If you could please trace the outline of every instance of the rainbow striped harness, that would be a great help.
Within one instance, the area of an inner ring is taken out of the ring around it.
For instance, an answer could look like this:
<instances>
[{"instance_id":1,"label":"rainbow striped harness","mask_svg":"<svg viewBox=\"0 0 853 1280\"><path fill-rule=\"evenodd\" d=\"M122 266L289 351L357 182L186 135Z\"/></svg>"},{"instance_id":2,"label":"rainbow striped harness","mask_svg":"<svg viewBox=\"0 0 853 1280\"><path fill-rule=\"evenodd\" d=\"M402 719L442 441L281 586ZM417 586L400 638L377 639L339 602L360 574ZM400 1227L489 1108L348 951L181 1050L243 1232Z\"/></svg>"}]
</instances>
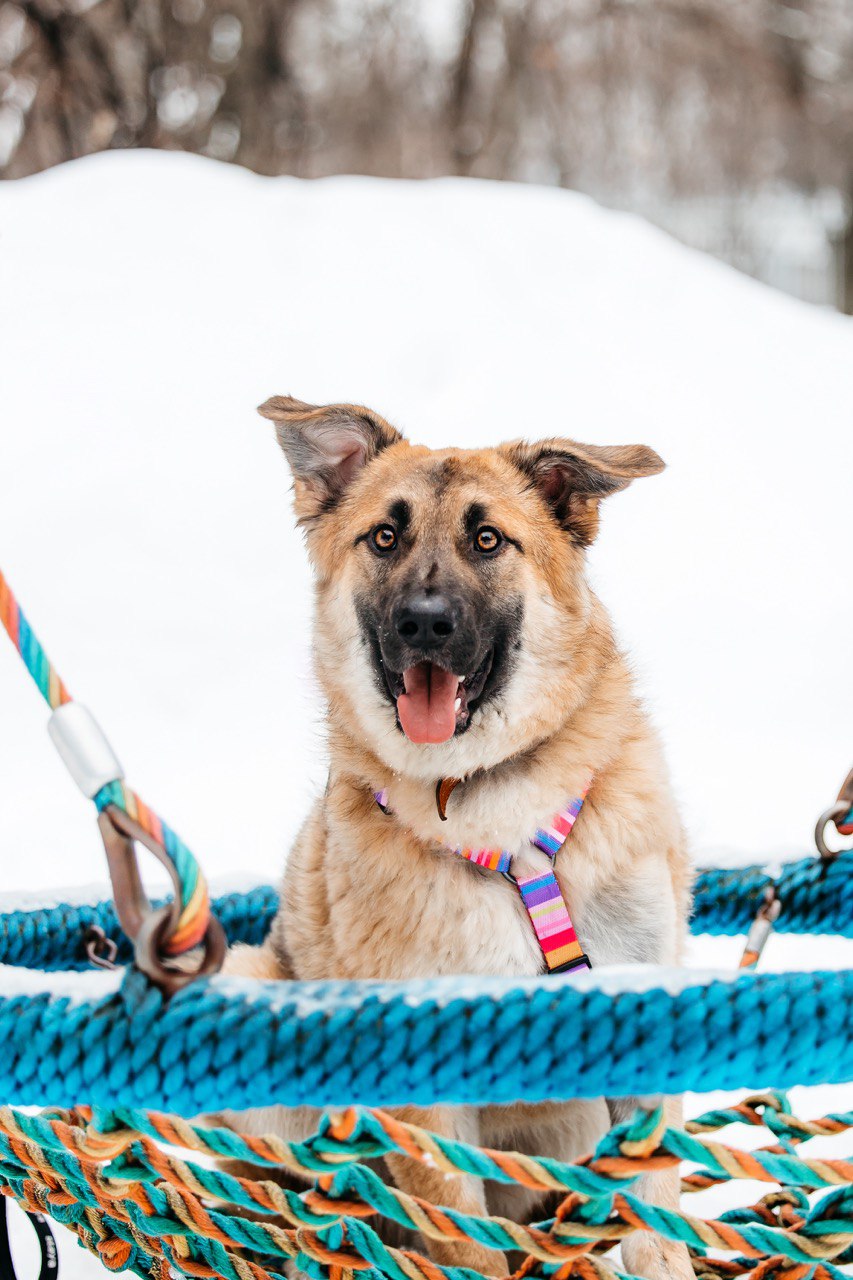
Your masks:
<instances>
[{"instance_id":1,"label":"rainbow striped harness","mask_svg":"<svg viewBox=\"0 0 853 1280\"><path fill-rule=\"evenodd\" d=\"M554 859L571 833L591 783L591 777L582 794L565 805L554 817L548 827L538 828L529 842L548 856L552 865L547 871L530 876L515 876L512 871L513 854L505 850L482 848L462 848L447 844L447 849L470 862L487 869L497 871L517 887L541 949L547 970L551 974L566 972L583 967L589 969L591 965L578 939L553 869ZM387 814L391 814L387 788L374 793L375 802Z\"/></svg>"}]
</instances>

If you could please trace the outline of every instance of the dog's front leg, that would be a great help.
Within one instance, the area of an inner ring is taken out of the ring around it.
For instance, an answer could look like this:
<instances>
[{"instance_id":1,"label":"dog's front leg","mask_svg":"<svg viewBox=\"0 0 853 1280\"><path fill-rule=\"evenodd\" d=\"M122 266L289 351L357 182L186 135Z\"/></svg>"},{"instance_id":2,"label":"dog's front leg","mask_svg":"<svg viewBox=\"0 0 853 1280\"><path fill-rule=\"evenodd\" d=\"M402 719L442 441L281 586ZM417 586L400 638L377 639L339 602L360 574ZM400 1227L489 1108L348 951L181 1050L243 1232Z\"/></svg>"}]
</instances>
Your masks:
<instances>
[{"instance_id":1,"label":"dog's front leg","mask_svg":"<svg viewBox=\"0 0 853 1280\"><path fill-rule=\"evenodd\" d=\"M637 1230L623 1240L621 1248L624 1267L627 1272L653 1280L695 1280L693 1268L685 1244L667 1239L653 1231ZM680 1171L676 1164L672 1168L642 1175L635 1186L635 1193L642 1199L652 1204L669 1209L678 1209L680 1201ZM617 1124L630 1121L641 1102L636 1098L607 1099L611 1122ZM668 1125L680 1127L682 1123L681 1098L670 1097L664 1100L664 1111Z\"/></svg>"},{"instance_id":2,"label":"dog's front leg","mask_svg":"<svg viewBox=\"0 0 853 1280\"><path fill-rule=\"evenodd\" d=\"M482 1181L469 1175L449 1175L440 1170L406 1156L394 1154L386 1157L387 1166L398 1188L403 1192L463 1213L483 1216L487 1214L485 1191ZM447 1138L477 1144L479 1137L478 1113L472 1108L436 1106L427 1109L413 1108L395 1109L394 1115L405 1122L417 1125ZM488 1275L503 1276L509 1274L505 1255L468 1240L449 1241L427 1238L425 1245L431 1257L441 1265L469 1267Z\"/></svg>"}]
</instances>

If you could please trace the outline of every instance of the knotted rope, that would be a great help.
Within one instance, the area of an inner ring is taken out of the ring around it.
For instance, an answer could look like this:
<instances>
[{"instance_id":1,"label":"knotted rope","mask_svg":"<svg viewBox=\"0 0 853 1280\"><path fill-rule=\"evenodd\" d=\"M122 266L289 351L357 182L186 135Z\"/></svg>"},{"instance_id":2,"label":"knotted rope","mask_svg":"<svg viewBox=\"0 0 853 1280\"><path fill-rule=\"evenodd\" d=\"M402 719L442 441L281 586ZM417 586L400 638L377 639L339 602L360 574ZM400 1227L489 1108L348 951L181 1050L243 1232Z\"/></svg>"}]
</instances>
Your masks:
<instances>
[{"instance_id":1,"label":"knotted rope","mask_svg":"<svg viewBox=\"0 0 853 1280\"><path fill-rule=\"evenodd\" d=\"M45 1211L67 1225L110 1269L166 1278L169 1266L188 1276L273 1280L288 1259L317 1280L347 1280L357 1272L399 1280L471 1280L479 1273L438 1266L418 1252L394 1247L383 1238L383 1223L392 1222L436 1241L474 1241L517 1258L516 1278L544 1265L549 1276L612 1279L616 1272L600 1255L635 1230L650 1230L687 1245L698 1273L798 1280L808 1274L835 1279L853 1256L853 1164L849 1160L804 1158L794 1149L815 1135L847 1133L853 1123L853 1112L803 1122L793 1115L785 1095L771 1092L701 1116L683 1131L666 1128L660 1108L608 1132L592 1155L573 1163L485 1149L443 1138L379 1111L356 1108L323 1117L315 1134L303 1143L241 1135L228 1129L195 1125L163 1115L122 1109L94 1113L87 1108L30 1115L0 1108L0 1188L29 1210ZM462 1174L562 1196L555 1215L535 1223L517 1223L501 1216L468 1214L418 1198L384 1182L366 1162L395 1152L451 1176ZM699 1167L683 1180L683 1190L693 1193L721 1180L756 1180L778 1187L754 1204L709 1219L648 1204L635 1193L640 1174L686 1161ZM749 1153L700 1136L739 1121L768 1127L779 1142ZM264 1171L294 1174L308 1183L302 1192L281 1185ZM239 1174L209 1163L210 1157L241 1162ZM830 1192L812 1204L810 1194L826 1189ZM711 1249L734 1256L709 1259Z\"/></svg>"},{"instance_id":2,"label":"knotted rope","mask_svg":"<svg viewBox=\"0 0 853 1280\"><path fill-rule=\"evenodd\" d=\"M369 1106L431 1105L437 1102L480 1105L576 1097L669 1095L692 1089L734 1089L772 1079L781 1087L853 1080L853 972L747 973L736 977L654 971L634 976L556 980L442 979L405 983L351 982L262 982L229 978L195 982L168 1000L138 971L83 984L77 976L28 975L24 986L0 973L0 1097L15 1105L74 1105L83 1098L94 1105L154 1108L189 1116L224 1109L238 1110L281 1103L326 1107L351 1099ZM554 1027L571 1027L570 1038L554 1034Z\"/></svg>"}]
</instances>

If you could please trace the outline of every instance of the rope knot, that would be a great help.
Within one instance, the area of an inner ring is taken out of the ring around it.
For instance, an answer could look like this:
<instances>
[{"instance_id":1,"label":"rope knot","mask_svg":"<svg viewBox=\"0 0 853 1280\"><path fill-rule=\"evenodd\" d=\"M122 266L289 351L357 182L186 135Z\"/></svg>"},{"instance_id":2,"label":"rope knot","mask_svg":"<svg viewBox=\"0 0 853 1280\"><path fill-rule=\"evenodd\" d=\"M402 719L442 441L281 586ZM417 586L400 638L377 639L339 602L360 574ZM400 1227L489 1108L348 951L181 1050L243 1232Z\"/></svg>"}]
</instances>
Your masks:
<instances>
[{"instance_id":1,"label":"rope knot","mask_svg":"<svg viewBox=\"0 0 853 1280\"><path fill-rule=\"evenodd\" d=\"M624 1156L634 1159L646 1159L652 1156L658 1149L666 1129L666 1122L662 1106L658 1106L653 1109L639 1113L631 1123L621 1131L614 1129L614 1135L617 1139L619 1151Z\"/></svg>"}]
</instances>

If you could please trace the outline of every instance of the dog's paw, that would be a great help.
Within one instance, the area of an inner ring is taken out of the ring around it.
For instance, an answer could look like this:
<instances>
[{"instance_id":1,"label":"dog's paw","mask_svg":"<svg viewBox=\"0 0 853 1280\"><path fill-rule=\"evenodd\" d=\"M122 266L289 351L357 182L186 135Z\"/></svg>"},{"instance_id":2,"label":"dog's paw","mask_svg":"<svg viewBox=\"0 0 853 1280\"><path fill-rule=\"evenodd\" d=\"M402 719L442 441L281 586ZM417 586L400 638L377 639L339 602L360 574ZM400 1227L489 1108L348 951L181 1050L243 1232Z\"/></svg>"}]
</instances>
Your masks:
<instances>
[{"instance_id":1,"label":"dog's paw","mask_svg":"<svg viewBox=\"0 0 853 1280\"><path fill-rule=\"evenodd\" d=\"M294 976L286 971L279 958L268 944L260 946L252 946L245 944L237 944L228 949L221 973L233 976L247 977L262 980L288 980Z\"/></svg>"}]
</instances>

